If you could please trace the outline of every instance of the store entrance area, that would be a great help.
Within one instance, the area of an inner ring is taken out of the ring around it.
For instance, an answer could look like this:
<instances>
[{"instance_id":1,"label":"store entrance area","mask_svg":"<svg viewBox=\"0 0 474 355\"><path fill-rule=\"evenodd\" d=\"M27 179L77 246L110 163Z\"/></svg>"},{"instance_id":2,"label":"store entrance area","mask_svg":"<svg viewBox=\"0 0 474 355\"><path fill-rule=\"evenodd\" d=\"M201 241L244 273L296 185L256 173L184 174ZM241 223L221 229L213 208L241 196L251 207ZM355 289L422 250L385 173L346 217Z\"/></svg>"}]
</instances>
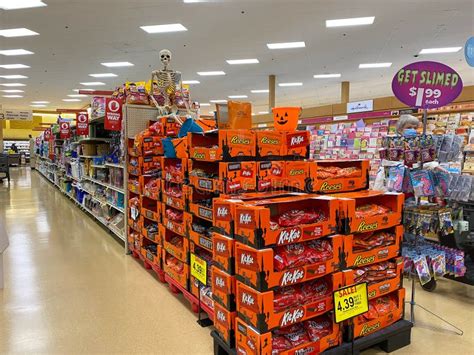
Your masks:
<instances>
[{"instance_id":1,"label":"store entrance area","mask_svg":"<svg viewBox=\"0 0 474 355\"><path fill-rule=\"evenodd\" d=\"M167 286L156 281L152 274L145 274L139 261L125 255L123 246L115 240L96 222L89 218L47 180L28 168L15 168L11 170L12 180L8 189L6 180L0 187L1 220L5 221L5 226L10 238L10 246L5 256L5 288L0 294L0 353L45 353L49 354L90 353L213 354L212 344L209 340L209 328L201 328L196 322L196 317L188 307L183 307L183 299L172 294ZM469 354L474 346L474 287L445 279L440 279L435 293L423 292L417 283L417 302L443 316L464 330L464 336L457 336L449 327L419 308L416 312L416 324L412 331L412 341L410 345L399 350L396 354ZM409 282L405 280L408 300L411 291ZM371 349L366 354L377 354L383 352ZM409 308L407 304L405 318L409 317Z\"/></svg>"}]
</instances>

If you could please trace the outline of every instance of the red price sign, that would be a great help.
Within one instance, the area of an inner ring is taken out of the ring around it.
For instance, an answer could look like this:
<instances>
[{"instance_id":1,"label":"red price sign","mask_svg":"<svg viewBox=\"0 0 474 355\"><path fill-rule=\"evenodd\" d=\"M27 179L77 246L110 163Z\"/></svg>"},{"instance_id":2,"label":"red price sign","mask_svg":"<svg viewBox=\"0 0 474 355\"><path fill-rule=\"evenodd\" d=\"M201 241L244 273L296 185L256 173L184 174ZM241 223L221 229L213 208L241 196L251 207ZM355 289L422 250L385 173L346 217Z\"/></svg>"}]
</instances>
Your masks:
<instances>
[{"instance_id":1,"label":"red price sign","mask_svg":"<svg viewBox=\"0 0 474 355\"><path fill-rule=\"evenodd\" d=\"M77 135L89 136L89 117L87 113L76 113L76 129Z\"/></svg>"},{"instance_id":2,"label":"red price sign","mask_svg":"<svg viewBox=\"0 0 474 355\"><path fill-rule=\"evenodd\" d=\"M60 122L60 138L62 139L66 139L70 138L70 123L68 122Z\"/></svg>"},{"instance_id":3,"label":"red price sign","mask_svg":"<svg viewBox=\"0 0 474 355\"><path fill-rule=\"evenodd\" d=\"M122 100L115 98L106 98L106 109L105 114L104 127L106 130L119 131L121 130L122 116Z\"/></svg>"}]
</instances>

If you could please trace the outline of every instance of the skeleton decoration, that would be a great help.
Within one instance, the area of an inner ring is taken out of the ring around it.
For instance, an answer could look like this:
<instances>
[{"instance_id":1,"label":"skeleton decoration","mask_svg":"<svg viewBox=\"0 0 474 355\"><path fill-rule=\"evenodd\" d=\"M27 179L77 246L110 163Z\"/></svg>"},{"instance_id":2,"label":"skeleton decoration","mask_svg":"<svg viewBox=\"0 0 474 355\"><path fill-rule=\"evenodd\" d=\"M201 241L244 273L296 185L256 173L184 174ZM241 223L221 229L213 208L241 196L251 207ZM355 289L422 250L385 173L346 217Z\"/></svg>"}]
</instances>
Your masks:
<instances>
[{"instance_id":1,"label":"skeleton decoration","mask_svg":"<svg viewBox=\"0 0 474 355\"><path fill-rule=\"evenodd\" d=\"M152 86L156 82L156 88L164 98L164 107L158 105L152 94L152 100L157 108L160 110L160 114L169 114L173 112L177 112L177 107L170 107L173 98L177 89L183 93L181 74L182 73L169 69L169 67L172 57L171 51L164 49L159 52L160 60L163 65L163 69L152 71L152 76L151 80ZM186 101L186 107L189 113L189 108Z\"/></svg>"}]
</instances>

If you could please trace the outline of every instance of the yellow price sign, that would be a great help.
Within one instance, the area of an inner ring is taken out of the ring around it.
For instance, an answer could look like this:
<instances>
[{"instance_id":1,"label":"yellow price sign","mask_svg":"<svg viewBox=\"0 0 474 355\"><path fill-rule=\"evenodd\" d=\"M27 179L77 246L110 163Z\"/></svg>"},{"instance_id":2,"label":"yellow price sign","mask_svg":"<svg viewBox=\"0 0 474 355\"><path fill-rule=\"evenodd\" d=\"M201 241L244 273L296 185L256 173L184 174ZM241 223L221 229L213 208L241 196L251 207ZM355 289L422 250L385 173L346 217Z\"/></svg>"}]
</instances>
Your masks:
<instances>
[{"instance_id":1,"label":"yellow price sign","mask_svg":"<svg viewBox=\"0 0 474 355\"><path fill-rule=\"evenodd\" d=\"M191 254L191 275L193 276L203 284L206 285L207 283L207 262L196 255L192 253Z\"/></svg>"},{"instance_id":2,"label":"yellow price sign","mask_svg":"<svg viewBox=\"0 0 474 355\"><path fill-rule=\"evenodd\" d=\"M356 285L345 287L333 292L334 302L335 322L338 323L362 314L368 312L368 296L367 283L362 283Z\"/></svg>"}]
</instances>

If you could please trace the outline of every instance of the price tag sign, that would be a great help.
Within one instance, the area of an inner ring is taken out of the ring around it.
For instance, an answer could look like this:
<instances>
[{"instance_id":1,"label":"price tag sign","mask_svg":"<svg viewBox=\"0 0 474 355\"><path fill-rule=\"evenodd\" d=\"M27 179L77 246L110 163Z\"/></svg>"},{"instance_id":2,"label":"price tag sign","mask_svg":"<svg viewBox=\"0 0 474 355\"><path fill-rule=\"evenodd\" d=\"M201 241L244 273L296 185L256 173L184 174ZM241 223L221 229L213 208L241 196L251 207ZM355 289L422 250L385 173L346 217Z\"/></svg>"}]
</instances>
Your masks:
<instances>
[{"instance_id":1,"label":"price tag sign","mask_svg":"<svg viewBox=\"0 0 474 355\"><path fill-rule=\"evenodd\" d=\"M392 90L395 96L402 102L410 107L425 109L432 109L444 106L455 100L460 94L463 88L463 84L460 76L455 70L444 64L431 61L423 61L412 63L399 70L395 75L392 81Z\"/></svg>"},{"instance_id":2,"label":"price tag sign","mask_svg":"<svg viewBox=\"0 0 474 355\"><path fill-rule=\"evenodd\" d=\"M191 275L193 276L203 284L206 285L207 283L207 262L196 255L192 253L191 254Z\"/></svg>"},{"instance_id":3,"label":"price tag sign","mask_svg":"<svg viewBox=\"0 0 474 355\"><path fill-rule=\"evenodd\" d=\"M334 302L335 322L338 323L362 314L368 312L368 296L367 283L362 283L356 285L345 287L333 292Z\"/></svg>"}]
</instances>

